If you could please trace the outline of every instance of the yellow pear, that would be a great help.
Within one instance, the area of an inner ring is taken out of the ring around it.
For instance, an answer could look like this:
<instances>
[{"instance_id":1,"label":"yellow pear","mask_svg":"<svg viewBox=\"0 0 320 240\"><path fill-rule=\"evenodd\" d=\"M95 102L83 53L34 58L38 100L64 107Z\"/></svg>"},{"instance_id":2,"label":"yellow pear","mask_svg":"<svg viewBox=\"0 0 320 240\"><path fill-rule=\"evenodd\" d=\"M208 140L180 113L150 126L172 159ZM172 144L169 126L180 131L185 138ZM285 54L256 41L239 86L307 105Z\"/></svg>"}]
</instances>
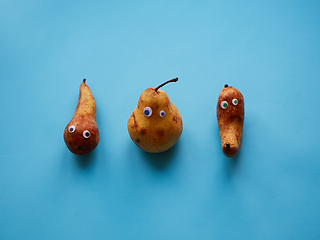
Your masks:
<instances>
[{"instance_id":1,"label":"yellow pear","mask_svg":"<svg viewBox=\"0 0 320 240\"><path fill-rule=\"evenodd\" d=\"M219 96L217 104L217 117L220 135L222 151L228 157L233 157L237 155L241 147L242 141L243 132L244 114L244 99L240 91L233 87L226 84L222 90Z\"/></svg>"},{"instance_id":2,"label":"yellow pear","mask_svg":"<svg viewBox=\"0 0 320 240\"><path fill-rule=\"evenodd\" d=\"M134 110L129 118L127 125L129 134L133 142L142 149L148 152L157 153L165 151L171 148L179 139L183 129L182 118L177 108L170 100L167 94L159 88L170 82L175 82L179 80L176 78L163 83L156 88L149 88L143 91L139 99L137 106Z\"/></svg>"},{"instance_id":3,"label":"yellow pear","mask_svg":"<svg viewBox=\"0 0 320 240\"><path fill-rule=\"evenodd\" d=\"M69 150L73 153L79 155L87 154L94 150L97 146L99 142L99 132L96 120L96 105L95 100L89 88L86 83L85 84L86 79L84 79L80 86L80 92L77 106L74 114L71 120L66 127L64 131L64 140Z\"/></svg>"}]
</instances>

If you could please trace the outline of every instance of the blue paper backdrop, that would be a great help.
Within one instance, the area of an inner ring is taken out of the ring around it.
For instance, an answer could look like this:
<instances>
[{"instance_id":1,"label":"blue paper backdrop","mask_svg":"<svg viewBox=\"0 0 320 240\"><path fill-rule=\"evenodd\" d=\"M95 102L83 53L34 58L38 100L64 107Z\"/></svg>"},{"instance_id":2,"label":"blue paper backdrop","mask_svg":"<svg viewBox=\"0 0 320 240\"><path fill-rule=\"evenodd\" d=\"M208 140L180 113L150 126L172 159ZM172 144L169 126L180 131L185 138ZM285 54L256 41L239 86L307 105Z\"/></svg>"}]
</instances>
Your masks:
<instances>
[{"instance_id":1,"label":"blue paper backdrop","mask_svg":"<svg viewBox=\"0 0 320 240\"><path fill-rule=\"evenodd\" d=\"M213 1L197 0L165 1L38 1L1 0L0 5L0 69L1 123L0 158L0 239L185 239L319 239L320 235L320 156L319 152L320 40L320 2L311 0ZM127 121L144 89L157 86L162 82L178 76L180 81L163 87L182 115L184 130L179 142L169 151L159 154L145 153L134 145L127 132ZM72 117L77 103L80 83L85 77L97 102L97 119L100 132L100 144L93 153L86 156L76 156L69 152L63 141L63 130ZM218 96L225 83L237 88L244 94L246 110L242 150L236 159L228 159L222 154L216 117L216 104Z\"/></svg>"}]
</instances>

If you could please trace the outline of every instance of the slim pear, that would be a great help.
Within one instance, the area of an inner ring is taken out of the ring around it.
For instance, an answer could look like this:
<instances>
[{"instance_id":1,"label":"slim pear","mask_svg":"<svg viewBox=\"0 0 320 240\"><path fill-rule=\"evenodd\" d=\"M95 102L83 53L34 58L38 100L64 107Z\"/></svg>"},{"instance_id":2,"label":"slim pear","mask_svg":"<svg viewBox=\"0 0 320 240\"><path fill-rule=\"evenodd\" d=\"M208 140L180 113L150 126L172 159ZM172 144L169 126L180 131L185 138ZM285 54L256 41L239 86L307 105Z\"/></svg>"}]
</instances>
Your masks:
<instances>
[{"instance_id":1,"label":"slim pear","mask_svg":"<svg viewBox=\"0 0 320 240\"><path fill-rule=\"evenodd\" d=\"M87 154L94 150L97 146L99 142L99 132L96 120L96 105L95 100L89 88L86 83L86 79L84 79L80 86L80 90L78 102L75 112L71 120L66 127L64 131L64 140L69 150L73 153L79 155Z\"/></svg>"},{"instance_id":2,"label":"slim pear","mask_svg":"<svg viewBox=\"0 0 320 240\"><path fill-rule=\"evenodd\" d=\"M222 90L219 96L217 104L217 117L220 135L222 151L228 157L235 157L240 150L242 143L243 132L244 116L244 100L243 96L240 91L233 87L226 84Z\"/></svg>"},{"instance_id":3,"label":"slim pear","mask_svg":"<svg viewBox=\"0 0 320 240\"><path fill-rule=\"evenodd\" d=\"M182 118L177 108L170 100L167 94L159 88L170 82L174 82L178 81L178 77L164 83L155 88L149 88L143 91L139 99L137 106L134 110L129 118L127 125L129 134L133 142L139 147L145 151L155 153L163 152L171 148L179 139L183 129Z\"/></svg>"}]
</instances>

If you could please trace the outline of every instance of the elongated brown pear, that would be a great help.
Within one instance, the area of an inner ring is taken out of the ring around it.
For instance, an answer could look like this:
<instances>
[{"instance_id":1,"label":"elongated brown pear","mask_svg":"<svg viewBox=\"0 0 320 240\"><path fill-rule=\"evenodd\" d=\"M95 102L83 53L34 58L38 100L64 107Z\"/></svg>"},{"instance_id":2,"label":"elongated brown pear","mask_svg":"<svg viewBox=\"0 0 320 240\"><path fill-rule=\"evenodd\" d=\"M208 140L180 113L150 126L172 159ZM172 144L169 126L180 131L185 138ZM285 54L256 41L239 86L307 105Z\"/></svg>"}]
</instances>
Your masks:
<instances>
[{"instance_id":1,"label":"elongated brown pear","mask_svg":"<svg viewBox=\"0 0 320 240\"><path fill-rule=\"evenodd\" d=\"M164 83L155 88L149 88L143 91L139 99L137 107L134 110L129 118L127 125L129 134L133 142L142 149L148 152L157 153L165 151L172 147L179 139L183 129L182 118L177 108L170 100L167 94L159 88L170 82L174 82L178 81L178 77Z\"/></svg>"},{"instance_id":2,"label":"elongated brown pear","mask_svg":"<svg viewBox=\"0 0 320 240\"><path fill-rule=\"evenodd\" d=\"M94 150L97 146L99 142L99 132L96 120L96 105L95 100L91 92L84 79L80 86L80 90L78 102L75 112L71 120L66 127L64 131L64 140L69 150L73 153L79 155L87 154Z\"/></svg>"},{"instance_id":3,"label":"elongated brown pear","mask_svg":"<svg viewBox=\"0 0 320 240\"><path fill-rule=\"evenodd\" d=\"M233 87L226 84L222 90L219 96L217 104L217 117L220 134L221 144L222 150L224 154L228 157L233 157L237 155L240 150L242 142L243 133L244 115L244 99L240 91Z\"/></svg>"}]
</instances>

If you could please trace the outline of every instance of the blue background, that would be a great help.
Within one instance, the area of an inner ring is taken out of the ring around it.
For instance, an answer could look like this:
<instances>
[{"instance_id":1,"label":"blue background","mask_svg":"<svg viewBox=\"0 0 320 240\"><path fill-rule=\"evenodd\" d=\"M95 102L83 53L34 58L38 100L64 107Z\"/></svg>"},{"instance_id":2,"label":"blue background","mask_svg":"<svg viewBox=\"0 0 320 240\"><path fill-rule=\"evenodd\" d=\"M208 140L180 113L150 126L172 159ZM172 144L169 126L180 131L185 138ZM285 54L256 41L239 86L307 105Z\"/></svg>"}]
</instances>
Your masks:
<instances>
[{"instance_id":1,"label":"blue background","mask_svg":"<svg viewBox=\"0 0 320 240\"><path fill-rule=\"evenodd\" d=\"M46 1L34 0L28 1L2 0L0 4L0 93L1 97L0 184L0 240L23 239L320 239L320 207L319 100L320 92L320 2L311 0L213 1L197 0L163 1ZM184 128L181 138L173 148L161 154L145 153L133 144L127 132L127 121L144 89L157 86L163 82L178 76L180 81L162 87L182 114ZM77 103L80 83L85 77L97 102L97 119L100 132L100 144L93 153L85 156L76 156L69 152L63 140L63 130L73 115ZM234 159L226 158L221 151L216 115L216 102L224 83L237 87L245 97L245 118L243 144L239 156Z\"/></svg>"}]
</instances>

